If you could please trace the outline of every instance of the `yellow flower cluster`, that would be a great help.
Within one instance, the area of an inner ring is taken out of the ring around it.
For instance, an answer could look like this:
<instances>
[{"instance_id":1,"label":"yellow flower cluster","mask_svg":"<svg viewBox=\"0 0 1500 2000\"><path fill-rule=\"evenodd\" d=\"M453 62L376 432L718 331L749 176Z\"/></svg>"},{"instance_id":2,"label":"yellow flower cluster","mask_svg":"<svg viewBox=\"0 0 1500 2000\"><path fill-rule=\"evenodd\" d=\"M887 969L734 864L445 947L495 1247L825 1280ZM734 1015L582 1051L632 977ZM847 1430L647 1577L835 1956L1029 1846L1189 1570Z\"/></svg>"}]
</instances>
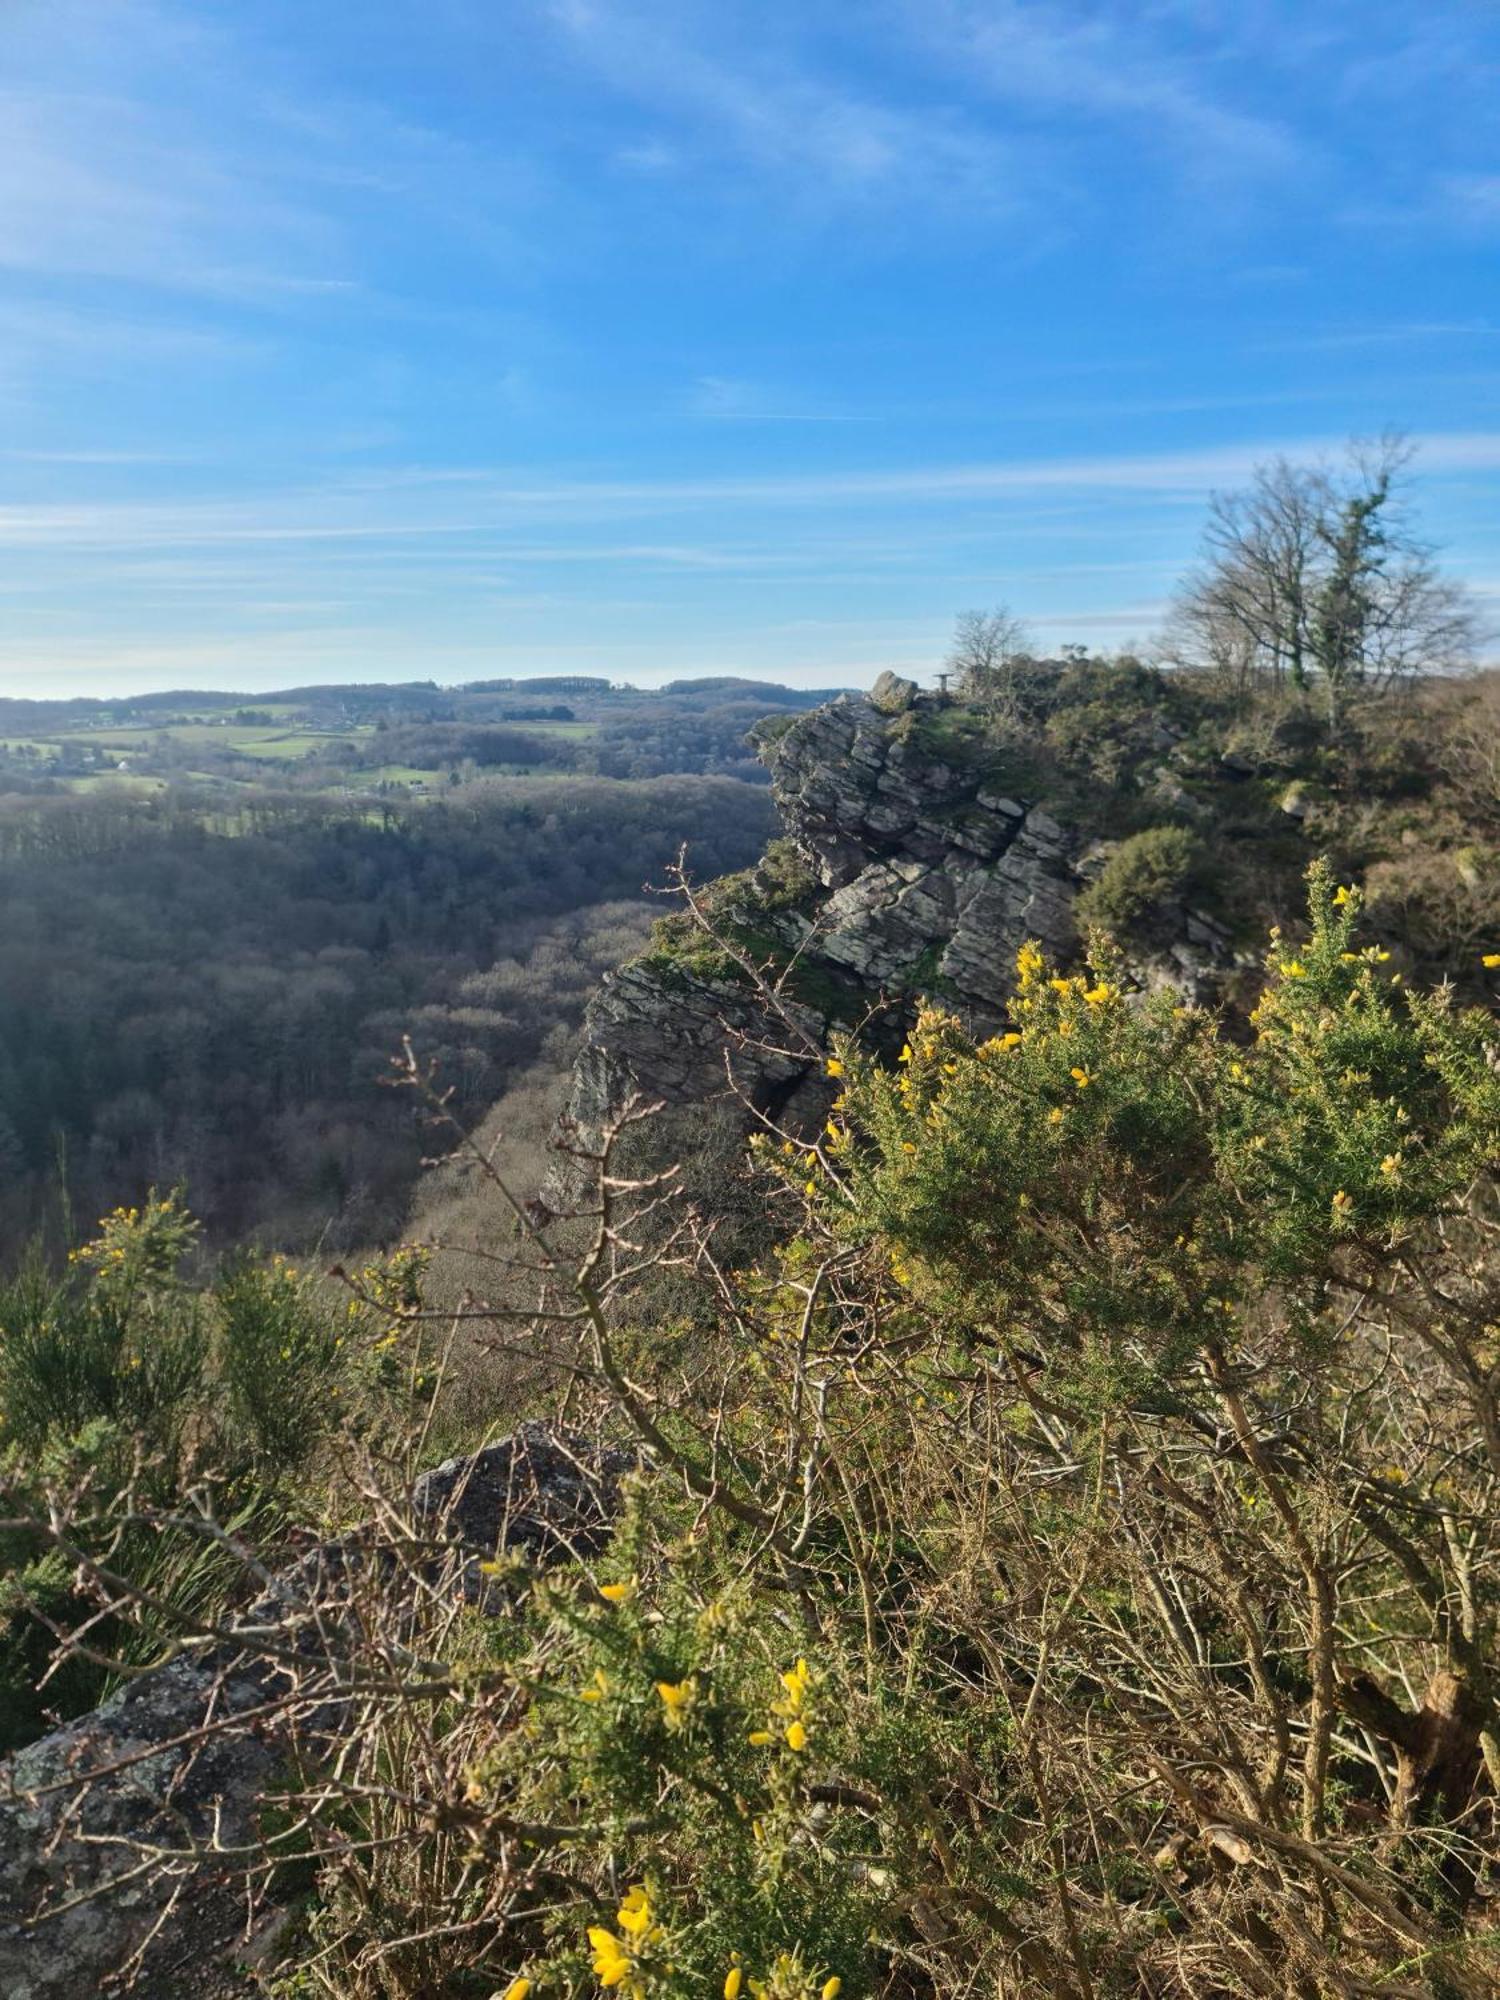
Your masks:
<instances>
[{"instance_id":1,"label":"yellow flower cluster","mask_svg":"<svg viewBox=\"0 0 1500 2000\"><path fill-rule=\"evenodd\" d=\"M800 1752L807 1746L807 1732L803 1721L813 1677L805 1659L799 1657L791 1668L781 1674L780 1678L785 1691L783 1697L772 1704L772 1713L785 1721L785 1740L792 1750Z\"/></svg>"},{"instance_id":2,"label":"yellow flower cluster","mask_svg":"<svg viewBox=\"0 0 1500 2000\"><path fill-rule=\"evenodd\" d=\"M630 1886L616 1913L617 1932L602 1926L589 1926L586 1937L593 1954L592 1967L602 1989L617 1989L630 2000L642 2000L646 1990L639 1960L663 1934L656 1921L648 1889L643 1883Z\"/></svg>"}]
</instances>

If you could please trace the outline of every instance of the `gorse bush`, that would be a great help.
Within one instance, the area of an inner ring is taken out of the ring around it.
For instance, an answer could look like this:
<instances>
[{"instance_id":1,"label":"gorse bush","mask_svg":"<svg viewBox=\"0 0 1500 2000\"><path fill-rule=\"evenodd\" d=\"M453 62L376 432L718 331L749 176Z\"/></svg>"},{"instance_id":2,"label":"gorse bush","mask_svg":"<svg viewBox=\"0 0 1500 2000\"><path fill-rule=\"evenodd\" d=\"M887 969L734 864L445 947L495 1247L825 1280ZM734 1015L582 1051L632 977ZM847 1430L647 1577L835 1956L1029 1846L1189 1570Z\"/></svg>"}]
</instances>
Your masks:
<instances>
[{"instance_id":1,"label":"gorse bush","mask_svg":"<svg viewBox=\"0 0 1500 2000\"><path fill-rule=\"evenodd\" d=\"M1500 1986L1500 1933L1493 1921L1500 1763L1493 1638L1500 1609L1500 1210L1500 1036L1491 1012L1408 991L1384 950L1357 936L1360 895L1315 871L1305 934L1273 938L1254 1018L1236 1023L1128 988L1122 960L1101 937L1080 971L1022 949L1009 1026L982 1041L930 1006L890 1064L845 1041L827 1059L838 1096L819 1134L764 1129L754 1147L777 1242L743 1269L722 1262L700 1217L670 1218L672 1178L619 1172L613 1128L594 1152L591 1195L560 1222L512 1216L487 1253L532 1279L534 1307L508 1323L564 1380L567 1421L634 1454L612 1539L547 1568L499 1552L445 1597L399 1512L357 1623L331 1636L322 1690L359 1688L359 1724L330 1771L312 1736L282 1806L317 1867L301 1960L284 1990L355 2000L506 1994L515 1999L993 1995L1009 2000L1205 2000L1378 1994L1483 2000ZM641 1319L642 1280L668 1265L701 1293L689 1327ZM424 1317L408 1285L393 1324Z\"/></svg>"},{"instance_id":2,"label":"gorse bush","mask_svg":"<svg viewBox=\"0 0 1500 2000\"><path fill-rule=\"evenodd\" d=\"M1199 857L1199 846L1192 834L1182 827L1160 826L1137 833L1122 841L1078 899L1079 921L1126 933L1167 904L1180 899L1191 879Z\"/></svg>"},{"instance_id":3,"label":"gorse bush","mask_svg":"<svg viewBox=\"0 0 1500 2000\"><path fill-rule=\"evenodd\" d=\"M406 1709L382 1737L423 1879L356 1858L391 1825L359 1806L327 1853L306 1981L327 1994L631 1994L1134 1996L1494 1992L1500 1939L1488 1916L1500 1758L1491 1655L1500 1596L1494 1167L1500 1148L1500 1041L1491 1015L1406 990L1384 950L1355 936L1359 896L1315 873L1306 937L1274 940L1248 1036L1166 995L1136 996L1103 939L1079 973L1022 950L1010 1027L981 1043L930 1007L891 1066L844 1045L828 1061L840 1093L822 1134L758 1139L781 1246L740 1272L696 1257L718 1338L632 1326L627 1188L603 1167L593 1246L577 1269L573 1377L646 1453L608 1557L532 1579L497 1561L494 1586L519 1592L510 1616L469 1617L419 1758ZM465 1913L463 1937L433 1957L432 1908ZM548 1339L568 1324L561 1279Z\"/></svg>"},{"instance_id":4,"label":"gorse bush","mask_svg":"<svg viewBox=\"0 0 1500 2000\"><path fill-rule=\"evenodd\" d=\"M138 1664L169 1636L173 1617L203 1610L237 1573L236 1561L214 1537L181 1524L206 1492L237 1532L269 1533L320 1441L371 1422L389 1376L391 1340L385 1313L357 1302L337 1309L283 1258L263 1267L242 1256L212 1285L197 1287L183 1273L199 1231L178 1197L152 1195L142 1207L116 1210L101 1221L99 1236L72 1254L62 1279L34 1259L0 1293L0 1437L5 1485L14 1506L42 1517L65 1503L70 1537L59 1543L18 1525L0 1533L0 1741L11 1746L36 1734L49 1715L72 1713L97 1701L115 1668ZM79 1613L76 1557L86 1552L172 1609L132 1632L128 1621L107 1616L94 1633L88 1655L48 1663L55 1641ZM366 1278L389 1301L409 1284L410 1259Z\"/></svg>"}]
</instances>

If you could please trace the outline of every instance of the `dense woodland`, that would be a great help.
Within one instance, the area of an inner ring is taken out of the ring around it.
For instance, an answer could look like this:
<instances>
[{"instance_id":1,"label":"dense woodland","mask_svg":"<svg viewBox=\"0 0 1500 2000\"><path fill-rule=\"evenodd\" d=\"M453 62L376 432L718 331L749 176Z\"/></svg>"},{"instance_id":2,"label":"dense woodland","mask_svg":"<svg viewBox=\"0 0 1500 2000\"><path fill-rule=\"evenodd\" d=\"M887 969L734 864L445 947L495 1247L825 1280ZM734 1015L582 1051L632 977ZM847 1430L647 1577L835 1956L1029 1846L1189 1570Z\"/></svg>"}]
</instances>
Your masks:
<instances>
[{"instance_id":1,"label":"dense woodland","mask_svg":"<svg viewBox=\"0 0 1500 2000\"><path fill-rule=\"evenodd\" d=\"M476 1118L556 1030L575 1027L590 985L622 954L617 920L583 915L610 900L642 897L686 842L704 873L745 864L762 846L772 820L765 791L724 780L669 778L643 784L571 779L481 782L449 798L356 814L338 802L265 796L231 815L189 802L90 797L7 804L0 812L0 1168L0 1228L13 1256L33 1228L65 1233L65 1207L91 1219L116 1199L139 1200L150 1186L185 1182L214 1242L376 1241L398 1233L422 1152L408 1107L380 1087L405 1032L444 1072L466 1117Z\"/></svg>"}]
</instances>

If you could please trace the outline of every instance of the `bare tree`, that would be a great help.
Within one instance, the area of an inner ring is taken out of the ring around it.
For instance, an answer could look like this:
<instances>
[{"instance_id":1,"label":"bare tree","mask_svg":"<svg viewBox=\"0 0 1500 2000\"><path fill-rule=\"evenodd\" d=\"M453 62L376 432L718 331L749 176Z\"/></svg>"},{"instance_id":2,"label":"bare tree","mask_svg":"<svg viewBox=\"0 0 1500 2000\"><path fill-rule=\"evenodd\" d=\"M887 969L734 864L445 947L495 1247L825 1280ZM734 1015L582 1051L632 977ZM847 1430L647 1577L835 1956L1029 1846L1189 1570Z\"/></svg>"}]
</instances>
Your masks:
<instances>
[{"instance_id":1,"label":"bare tree","mask_svg":"<svg viewBox=\"0 0 1500 2000\"><path fill-rule=\"evenodd\" d=\"M1180 592L1172 633L1173 651L1184 662L1210 669L1239 697L1266 687L1303 692L1317 687L1335 728L1357 692L1385 688L1422 672L1449 671L1470 661L1478 635L1478 618L1463 588L1440 573L1433 553L1409 520L1406 487L1414 449L1402 437L1389 433L1372 443L1351 442L1341 467L1295 465L1281 457L1257 469L1248 489L1212 496L1202 558Z\"/></svg>"},{"instance_id":2,"label":"bare tree","mask_svg":"<svg viewBox=\"0 0 1500 2000\"><path fill-rule=\"evenodd\" d=\"M956 619L954 639L945 664L957 679L960 692L968 698L993 707L1006 707L1014 691L1016 664L1031 655L1032 641L1026 625L1003 603L987 610L966 610Z\"/></svg>"}]
</instances>

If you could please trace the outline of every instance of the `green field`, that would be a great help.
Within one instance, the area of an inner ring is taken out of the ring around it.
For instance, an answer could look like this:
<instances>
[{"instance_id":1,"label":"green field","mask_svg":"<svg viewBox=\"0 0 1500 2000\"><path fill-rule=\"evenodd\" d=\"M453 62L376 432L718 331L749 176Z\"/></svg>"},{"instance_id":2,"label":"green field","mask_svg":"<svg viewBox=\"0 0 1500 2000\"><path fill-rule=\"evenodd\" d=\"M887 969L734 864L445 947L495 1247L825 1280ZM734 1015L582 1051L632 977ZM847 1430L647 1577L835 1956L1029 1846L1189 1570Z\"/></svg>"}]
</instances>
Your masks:
<instances>
[{"instance_id":1,"label":"green field","mask_svg":"<svg viewBox=\"0 0 1500 2000\"><path fill-rule=\"evenodd\" d=\"M557 736L572 740L585 740L597 734L600 724L593 722L530 720L512 722L503 719L497 726L534 733Z\"/></svg>"},{"instance_id":2,"label":"green field","mask_svg":"<svg viewBox=\"0 0 1500 2000\"><path fill-rule=\"evenodd\" d=\"M248 754L278 757L302 755L331 744L358 739L374 732L364 728L329 731L284 728L274 725L239 725L198 722L175 724L157 730L123 726L82 730L54 739L54 747L64 741L142 752L163 739L179 744L220 747Z\"/></svg>"},{"instance_id":3,"label":"green field","mask_svg":"<svg viewBox=\"0 0 1500 2000\"><path fill-rule=\"evenodd\" d=\"M167 789L168 781L160 777L113 772L64 777L61 781L70 791L81 793L111 791L141 795L160 792Z\"/></svg>"},{"instance_id":4,"label":"green field","mask_svg":"<svg viewBox=\"0 0 1500 2000\"><path fill-rule=\"evenodd\" d=\"M440 781L440 775L434 767L418 767L407 765L392 764L349 772L346 781L349 788L359 790L384 782L409 784L414 781L422 781L431 784Z\"/></svg>"},{"instance_id":5,"label":"green field","mask_svg":"<svg viewBox=\"0 0 1500 2000\"><path fill-rule=\"evenodd\" d=\"M328 761L328 781L349 792L387 784L410 786L420 781L434 791L445 784L448 766L389 763L358 771L336 763L331 755L344 745L360 745L367 755L380 734L372 722L319 728L296 703L244 703L268 720L258 724L237 723L211 710L185 710L161 724L108 720L101 726L63 727L53 734L0 739L0 760L24 758L30 777L53 776L76 792L90 792L110 785L139 792L159 790L165 782L240 784L257 782L245 765L280 767ZM599 725L594 721L509 720L498 717L495 726L537 736L583 741L597 734ZM185 770L161 761L164 745L211 763L223 758L245 761L216 771ZM487 766L487 776L530 776L526 765ZM130 765L128 770L90 769L93 758Z\"/></svg>"}]
</instances>

